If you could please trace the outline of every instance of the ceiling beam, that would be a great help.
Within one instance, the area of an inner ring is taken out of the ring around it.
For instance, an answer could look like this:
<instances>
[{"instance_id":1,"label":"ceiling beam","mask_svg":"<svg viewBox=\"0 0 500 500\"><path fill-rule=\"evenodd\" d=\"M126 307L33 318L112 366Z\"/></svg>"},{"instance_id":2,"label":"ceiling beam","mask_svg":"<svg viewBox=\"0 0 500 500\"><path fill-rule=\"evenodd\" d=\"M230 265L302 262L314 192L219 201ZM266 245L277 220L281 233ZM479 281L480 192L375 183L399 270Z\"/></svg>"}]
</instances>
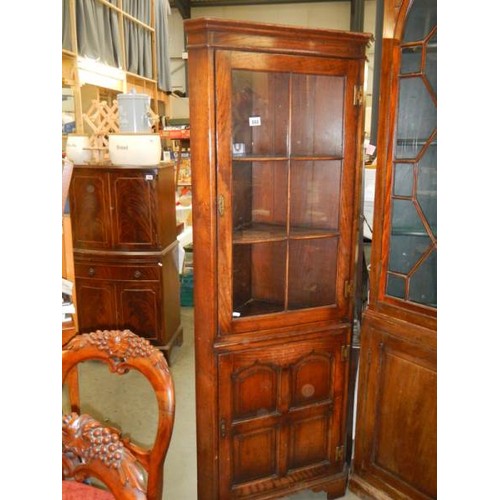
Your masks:
<instances>
[{"instance_id":1,"label":"ceiling beam","mask_svg":"<svg viewBox=\"0 0 500 500\"><path fill-rule=\"evenodd\" d=\"M350 31L357 32L364 32L364 6L365 0L351 0L351 6L350 27Z\"/></svg>"},{"instance_id":2,"label":"ceiling beam","mask_svg":"<svg viewBox=\"0 0 500 500\"><path fill-rule=\"evenodd\" d=\"M192 4L191 0L171 0L171 7L176 8L178 9L183 19L189 19L191 16L191 4Z\"/></svg>"}]
</instances>

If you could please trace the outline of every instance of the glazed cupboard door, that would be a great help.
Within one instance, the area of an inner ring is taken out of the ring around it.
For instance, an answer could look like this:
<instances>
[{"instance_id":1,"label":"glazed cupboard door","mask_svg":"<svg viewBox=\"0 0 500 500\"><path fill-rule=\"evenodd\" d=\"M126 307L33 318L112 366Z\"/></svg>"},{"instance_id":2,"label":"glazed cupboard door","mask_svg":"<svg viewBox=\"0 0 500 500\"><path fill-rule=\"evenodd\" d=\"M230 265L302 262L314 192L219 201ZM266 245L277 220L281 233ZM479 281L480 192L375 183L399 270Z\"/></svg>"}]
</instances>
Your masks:
<instances>
[{"instance_id":1,"label":"glazed cupboard door","mask_svg":"<svg viewBox=\"0 0 500 500\"><path fill-rule=\"evenodd\" d=\"M358 109L353 102L360 74L358 61L310 58L282 55L256 54L234 51L216 53L216 75L218 176L217 181L219 268L219 313L220 335L254 330L256 316L269 327L311 321L303 312L314 308L315 320L351 321L347 290L352 279L352 242L355 212L353 200L355 195L356 122Z\"/></svg>"}]
</instances>

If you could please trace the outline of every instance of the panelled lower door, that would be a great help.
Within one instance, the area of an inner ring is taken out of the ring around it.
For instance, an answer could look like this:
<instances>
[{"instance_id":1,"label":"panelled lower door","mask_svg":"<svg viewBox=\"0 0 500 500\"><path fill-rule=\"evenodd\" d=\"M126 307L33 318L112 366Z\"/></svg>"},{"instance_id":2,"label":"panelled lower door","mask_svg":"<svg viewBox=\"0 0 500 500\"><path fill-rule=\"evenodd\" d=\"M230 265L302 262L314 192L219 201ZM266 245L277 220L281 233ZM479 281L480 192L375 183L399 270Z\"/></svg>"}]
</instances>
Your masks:
<instances>
[{"instance_id":1,"label":"panelled lower door","mask_svg":"<svg viewBox=\"0 0 500 500\"><path fill-rule=\"evenodd\" d=\"M331 478L343 468L342 450L345 411L346 363L341 362L342 347L349 342L352 315L348 291L353 271L353 231L355 212L356 151L358 110L353 102L360 69L359 61L231 51L216 52L218 259L218 314L219 328L215 349L218 356L219 404L220 499L259 496L313 482L314 478ZM311 325L324 324L323 329Z\"/></svg>"},{"instance_id":2,"label":"panelled lower door","mask_svg":"<svg viewBox=\"0 0 500 500\"><path fill-rule=\"evenodd\" d=\"M345 378L345 362L342 358L341 337L330 337L326 340L319 338L304 342L290 342L285 350L280 346L250 349L235 353L221 355L219 360L220 382L219 388L221 471L221 498L245 498L287 488L298 482L305 482L343 471L341 425L343 410Z\"/></svg>"}]
</instances>

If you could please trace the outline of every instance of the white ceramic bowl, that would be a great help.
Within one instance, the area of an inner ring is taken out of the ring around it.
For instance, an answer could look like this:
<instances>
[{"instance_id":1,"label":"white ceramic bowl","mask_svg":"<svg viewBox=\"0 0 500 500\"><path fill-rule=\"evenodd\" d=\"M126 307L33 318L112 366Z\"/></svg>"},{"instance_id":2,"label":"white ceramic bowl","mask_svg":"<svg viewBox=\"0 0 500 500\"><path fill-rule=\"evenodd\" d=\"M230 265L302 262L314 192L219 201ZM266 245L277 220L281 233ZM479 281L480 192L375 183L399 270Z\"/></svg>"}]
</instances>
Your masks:
<instances>
[{"instance_id":1,"label":"white ceramic bowl","mask_svg":"<svg viewBox=\"0 0 500 500\"><path fill-rule=\"evenodd\" d=\"M83 134L68 134L66 145L66 155L69 160L76 164L84 164L91 161L92 153L91 149L84 149L90 147L90 140L88 136Z\"/></svg>"},{"instance_id":2,"label":"white ceramic bowl","mask_svg":"<svg viewBox=\"0 0 500 500\"><path fill-rule=\"evenodd\" d=\"M109 150L110 160L113 165L120 166L151 166L158 165L161 159L161 140L159 134L145 133L119 133L109 135Z\"/></svg>"}]
</instances>

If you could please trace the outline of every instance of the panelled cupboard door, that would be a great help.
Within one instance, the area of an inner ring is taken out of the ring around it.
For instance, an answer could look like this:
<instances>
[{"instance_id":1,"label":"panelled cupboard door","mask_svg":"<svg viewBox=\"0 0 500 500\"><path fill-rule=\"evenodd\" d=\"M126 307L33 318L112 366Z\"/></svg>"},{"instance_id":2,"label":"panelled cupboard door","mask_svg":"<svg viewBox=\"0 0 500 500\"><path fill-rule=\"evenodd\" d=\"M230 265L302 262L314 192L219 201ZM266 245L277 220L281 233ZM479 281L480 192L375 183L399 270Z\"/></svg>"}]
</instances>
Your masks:
<instances>
[{"instance_id":1,"label":"panelled cupboard door","mask_svg":"<svg viewBox=\"0 0 500 500\"><path fill-rule=\"evenodd\" d=\"M344 336L327 336L310 341L289 343L286 350L279 346L262 349L250 349L240 352L220 355L218 362L220 373L219 397L220 415L219 423L220 443L220 499L237 498L248 498L257 493L263 495L267 492L288 488L298 481L304 484L322 477L331 476L343 470L342 449L342 420L346 365L342 358L341 342Z\"/></svg>"},{"instance_id":2,"label":"panelled cupboard door","mask_svg":"<svg viewBox=\"0 0 500 500\"><path fill-rule=\"evenodd\" d=\"M114 285L111 281L80 278L78 275L75 284L75 290L78 303L79 332L90 332L99 329L113 329L117 323L115 292Z\"/></svg>"},{"instance_id":3,"label":"panelled cupboard door","mask_svg":"<svg viewBox=\"0 0 500 500\"><path fill-rule=\"evenodd\" d=\"M161 343L164 339L160 338L163 331L161 307L161 285L159 281L151 282L116 282L116 289L118 308L118 324L134 332L151 341Z\"/></svg>"},{"instance_id":4,"label":"panelled cupboard door","mask_svg":"<svg viewBox=\"0 0 500 500\"><path fill-rule=\"evenodd\" d=\"M360 76L360 63L355 60L240 52L235 50L216 52L217 187L218 223L219 335L255 330L255 320L268 327L291 325L310 321L310 309L314 308L314 320L350 321L352 315L345 291L352 277L352 241L355 212L354 195L355 191L357 146L356 135L359 107L354 104L354 95Z\"/></svg>"},{"instance_id":5,"label":"panelled cupboard door","mask_svg":"<svg viewBox=\"0 0 500 500\"><path fill-rule=\"evenodd\" d=\"M112 238L110 214L109 207L110 203L107 176L101 172L89 169L75 168L72 177L70 195L70 204L73 244L74 248L104 250L112 248Z\"/></svg>"},{"instance_id":6,"label":"panelled cupboard door","mask_svg":"<svg viewBox=\"0 0 500 500\"><path fill-rule=\"evenodd\" d=\"M158 239L157 202L155 194L157 190L156 185L157 174L152 171L141 173L130 173L126 172L120 173L114 173L110 175L110 189L112 200L111 208L113 221L114 241L116 247L138 250L160 247Z\"/></svg>"},{"instance_id":7,"label":"panelled cupboard door","mask_svg":"<svg viewBox=\"0 0 500 500\"><path fill-rule=\"evenodd\" d=\"M437 384L436 351L388 334L385 328L366 326L361 348L360 390L364 400L360 406L359 421L363 422L363 429L357 434L356 463L356 472L362 485L366 484L391 494L393 498L431 499L437 497Z\"/></svg>"}]
</instances>

